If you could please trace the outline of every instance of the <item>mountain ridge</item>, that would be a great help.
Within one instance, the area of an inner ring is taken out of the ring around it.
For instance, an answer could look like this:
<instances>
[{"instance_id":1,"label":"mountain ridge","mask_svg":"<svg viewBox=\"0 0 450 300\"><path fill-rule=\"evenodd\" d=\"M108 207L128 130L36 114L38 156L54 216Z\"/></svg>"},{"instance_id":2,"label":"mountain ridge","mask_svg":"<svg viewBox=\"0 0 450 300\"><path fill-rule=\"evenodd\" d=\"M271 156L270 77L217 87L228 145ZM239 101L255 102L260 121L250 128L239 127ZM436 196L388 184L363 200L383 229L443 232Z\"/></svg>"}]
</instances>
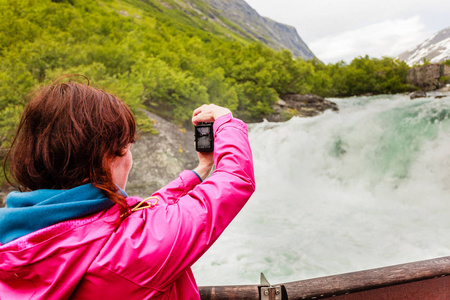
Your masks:
<instances>
[{"instance_id":1,"label":"mountain ridge","mask_svg":"<svg viewBox=\"0 0 450 300\"><path fill-rule=\"evenodd\" d=\"M411 66L422 63L426 61L433 63L440 63L450 59L450 26L445 28L440 31L435 33L427 39L412 49L404 52L399 55L398 59L404 61Z\"/></svg>"},{"instance_id":2,"label":"mountain ridge","mask_svg":"<svg viewBox=\"0 0 450 300\"><path fill-rule=\"evenodd\" d=\"M295 57L300 57L306 60L316 57L299 35L296 29L292 26L280 23L269 18L259 15L258 12L243 0L176 0L171 4L167 1L158 0L166 8L179 8L186 13L190 14L194 13L200 15L201 21L209 21L229 30L247 40L258 41L276 50L286 49L292 52Z\"/></svg>"},{"instance_id":3,"label":"mountain ridge","mask_svg":"<svg viewBox=\"0 0 450 300\"><path fill-rule=\"evenodd\" d=\"M266 17L259 15L258 12L249 5L244 0L230 0L226 1L218 0L204 0L221 13L225 17L237 24L248 33L256 39L273 48L278 50L284 48L289 50L297 57L301 57L306 60L314 58L315 56L298 34L296 30L293 26L286 25ZM247 18L243 19L241 14L244 13Z\"/></svg>"}]
</instances>

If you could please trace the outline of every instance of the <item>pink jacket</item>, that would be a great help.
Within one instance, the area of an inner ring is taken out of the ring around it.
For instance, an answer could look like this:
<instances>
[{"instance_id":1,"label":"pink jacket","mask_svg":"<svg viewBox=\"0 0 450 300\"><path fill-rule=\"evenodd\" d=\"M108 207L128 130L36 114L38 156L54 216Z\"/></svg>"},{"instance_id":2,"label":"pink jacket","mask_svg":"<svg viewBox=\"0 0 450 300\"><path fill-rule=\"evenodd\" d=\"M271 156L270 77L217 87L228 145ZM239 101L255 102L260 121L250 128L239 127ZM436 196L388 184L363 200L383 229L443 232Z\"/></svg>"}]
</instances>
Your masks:
<instances>
[{"instance_id":1,"label":"pink jacket","mask_svg":"<svg viewBox=\"0 0 450 300\"><path fill-rule=\"evenodd\" d=\"M198 289L190 267L215 241L244 205L254 191L255 187L251 152L247 136L247 127L242 121L232 118L230 114L220 118L214 123L215 141L215 172L201 184L197 176L191 171L183 171L178 178L153 195L159 197L159 203L154 207L136 211L120 222L118 205L87 218L67 221L42 229L0 246L0 299L123 299L199 299ZM143 199L131 197L126 199L129 205L134 205Z\"/></svg>"}]
</instances>

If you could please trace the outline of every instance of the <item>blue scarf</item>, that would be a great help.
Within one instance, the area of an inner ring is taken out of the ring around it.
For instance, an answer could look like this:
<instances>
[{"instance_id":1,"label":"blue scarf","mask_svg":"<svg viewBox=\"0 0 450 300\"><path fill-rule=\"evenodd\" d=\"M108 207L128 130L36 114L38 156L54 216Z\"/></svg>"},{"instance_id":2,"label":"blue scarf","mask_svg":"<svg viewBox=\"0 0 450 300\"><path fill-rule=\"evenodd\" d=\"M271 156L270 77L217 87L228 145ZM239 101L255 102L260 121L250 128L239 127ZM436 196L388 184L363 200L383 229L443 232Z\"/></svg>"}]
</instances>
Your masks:
<instances>
[{"instance_id":1,"label":"blue scarf","mask_svg":"<svg viewBox=\"0 0 450 300\"><path fill-rule=\"evenodd\" d=\"M20 237L38 230L63 221L79 218L99 212L112 206L114 203L105 197L100 190L90 184L87 184L67 190L55 190L45 189L28 192L12 192L6 197L6 208L0 208L0 243L5 244Z\"/></svg>"}]
</instances>

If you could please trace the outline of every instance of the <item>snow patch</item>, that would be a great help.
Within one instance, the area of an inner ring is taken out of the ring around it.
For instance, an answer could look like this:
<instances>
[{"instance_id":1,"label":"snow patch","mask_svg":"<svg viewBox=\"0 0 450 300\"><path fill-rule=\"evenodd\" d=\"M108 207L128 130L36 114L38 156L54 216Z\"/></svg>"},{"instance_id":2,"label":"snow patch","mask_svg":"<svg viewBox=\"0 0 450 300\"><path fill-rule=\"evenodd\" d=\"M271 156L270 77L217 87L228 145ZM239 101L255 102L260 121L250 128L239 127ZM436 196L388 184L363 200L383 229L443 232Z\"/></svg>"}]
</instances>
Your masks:
<instances>
[{"instance_id":1,"label":"snow patch","mask_svg":"<svg viewBox=\"0 0 450 300\"><path fill-rule=\"evenodd\" d=\"M437 63L445 61L450 59L450 27L434 34L429 38L413 49L402 54L398 57L409 65L412 66L412 65L422 63L424 59L428 60L432 63Z\"/></svg>"}]
</instances>

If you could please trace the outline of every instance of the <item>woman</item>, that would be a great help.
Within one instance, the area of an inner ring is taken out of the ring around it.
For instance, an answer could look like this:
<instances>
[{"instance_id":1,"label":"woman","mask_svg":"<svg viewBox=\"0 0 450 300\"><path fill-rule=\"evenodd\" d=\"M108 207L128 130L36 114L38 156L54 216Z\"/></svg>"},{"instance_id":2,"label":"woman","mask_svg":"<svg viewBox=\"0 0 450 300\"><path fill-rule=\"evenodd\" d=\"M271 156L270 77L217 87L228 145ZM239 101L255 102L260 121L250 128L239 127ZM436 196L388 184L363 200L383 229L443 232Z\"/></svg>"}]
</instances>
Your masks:
<instances>
[{"instance_id":1,"label":"woman","mask_svg":"<svg viewBox=\"0 0 450 300\"><path fill-rule=\"evenodd\" d=\"M190 267L214 242L251 196L255 187L251 154L245 123L233 117L228 109L213 105L204 105L194 110L192 121L194 125L200 122L214 122L215 145L213 154L199 154L199 166L192 171L183 171L178 178L145 200L138 197L128 197L124 191L132 162L130 146L135 140L135 123L133 115L121 100L101 90L80 83L55 83L36 93L25 109L8 155L11 176L27 191L9 193L5 208L0 209L0 299L121 299L199 299L199 293ZM214 163L216 170L206 179Z\"/></svg>"}]
</instances>

